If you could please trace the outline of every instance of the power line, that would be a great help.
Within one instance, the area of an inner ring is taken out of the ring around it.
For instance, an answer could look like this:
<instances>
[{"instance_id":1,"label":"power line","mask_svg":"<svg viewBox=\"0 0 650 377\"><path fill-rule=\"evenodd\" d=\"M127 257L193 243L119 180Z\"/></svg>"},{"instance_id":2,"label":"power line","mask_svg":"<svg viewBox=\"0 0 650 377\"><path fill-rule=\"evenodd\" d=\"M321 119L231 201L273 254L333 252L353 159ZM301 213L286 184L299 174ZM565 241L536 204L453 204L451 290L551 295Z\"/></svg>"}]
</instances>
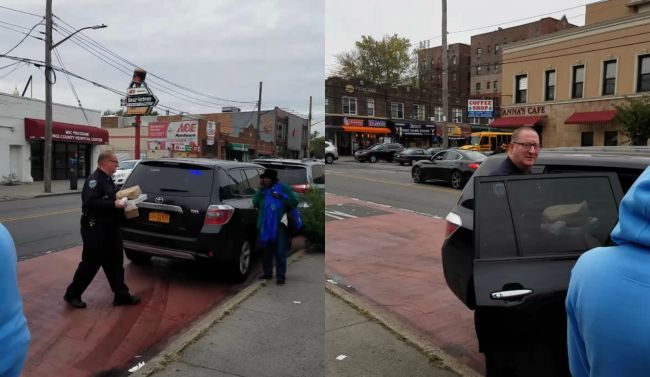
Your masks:
<instances>
[{"instance_id":1,"label":"power line","mask_svg":"<svg viewBox=\"0 0 650 377\"><path fill-rule=\"evenodd\" d=\"M24 65L20 64L23 62L18 62L16 63L17 65L13 69L6 74L0 77L0 79L3 79L24 66Z\"/></svg>"},{"instance_id":2,"label":"power line","mask_svg":"<svg viewBox=\"0 0 650 377\"><path fill-rule=\"evenodd\" d=\"M28 12L15 9L4 6L0 6L1 9L4 9L20 13L34 16L38 17L43 18L43 15L40 15Z\"/></svg>"},{"instance_id":3,"label":"power line","mask_svg":"<svg viewBox=\"0 0 650 377\"><path fill-rule=\"evenodd\" d=\"M83 107L81 103L80 99L70 78L66 73L66 78L68 82L80 108L86 120L88 125L90 126L91 124ZM55 48L54 52L57 59L61 67L65 69L65 66L60 55L56 49Z\"/></svg>"},{"instance_id":4,"label":"power line","mask_svg":"<svg viewBox=\"0 0 650 377\"><path fill-rule=\"evenodd\" d=\"M25 40L37 26L42 25L42 21L38 22L40 23L35 24L23 38L14 46L3 54L3 55L7 55L25 41Z\"/></svg>"}]
</instances>

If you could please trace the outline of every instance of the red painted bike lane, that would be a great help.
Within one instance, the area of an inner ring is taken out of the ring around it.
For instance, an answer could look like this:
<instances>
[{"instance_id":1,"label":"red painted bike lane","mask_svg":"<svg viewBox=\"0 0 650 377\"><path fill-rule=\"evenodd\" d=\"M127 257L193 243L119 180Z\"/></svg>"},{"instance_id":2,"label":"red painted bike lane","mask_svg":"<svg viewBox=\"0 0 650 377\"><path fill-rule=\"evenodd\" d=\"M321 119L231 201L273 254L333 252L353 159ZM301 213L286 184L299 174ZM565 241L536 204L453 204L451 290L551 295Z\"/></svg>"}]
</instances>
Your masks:
<instances>
[{"instance_id":1,"label":"red painted bike lane","mask_svg":"<svg viewBox=\"0 0 650 377\"><path fill-rule=\"evenodd\" d=\"M465 307L448 288L444 279L440 249L445 235L445 221L397 209L388 208L340 196L326 195L326 210L340 208L343 213L346 205L362 206L385 213L355 218L342 217L326 222L326 275L342 283L340 287L350 286L347 290L377 311L388 315L427 339L460 362L479 372L484 373L484 357L479 353L473 322L473 312Z\"/></svg>"},{"instance_id":2,"label":"red painted bike lane","mask_svg":"<svg viewBox=\"0 0 650 377\"><path fill-rule=\"evenodd\" d=\"M211 271L197 268L195 264L155 260L149 266L138 266L125 262L126 282L132 293L142 297L141 304L129 307L112 307L113 295L103 272L99 272L83 296L88 305L88 309L72 309L62 299L65 289L70 282L80 260L81 246L20 262L18 266L18 278L25 311L32 337L27 361L22 376L27 377L58 376L75 377L95 376L110 373L120 374L139 362L138 357L144 353L157 353L171 336L189 328L191 324L239 291L257 276L260 262L252 273L248 283L233 285L214 278ZM301 248L302 241L298 240L292 249Z\"/></svg>"}]
</instances>

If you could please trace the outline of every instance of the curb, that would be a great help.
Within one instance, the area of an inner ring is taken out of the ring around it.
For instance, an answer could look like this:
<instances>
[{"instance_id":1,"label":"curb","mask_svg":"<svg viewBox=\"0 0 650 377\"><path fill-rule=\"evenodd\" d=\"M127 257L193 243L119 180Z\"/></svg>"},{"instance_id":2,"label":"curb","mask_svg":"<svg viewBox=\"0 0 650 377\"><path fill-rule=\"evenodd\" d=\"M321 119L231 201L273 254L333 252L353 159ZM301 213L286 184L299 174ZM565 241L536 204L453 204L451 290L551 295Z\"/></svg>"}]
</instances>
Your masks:
<instances>
[{"instance_id":1,"label":"curb","mask_svg":"<svg viewBox=\"0 0 650 377\"><path fill-rule=\"evenodd\" d=\"M23 200L53 196L60 196L76 194L81 194L81 190L79 191L75 191L55 193L45 193L26 195L4 196L0 195L0 202L10 201Z\"/></svg>"},{"instance_id":2,"label":"curb","mask_svg":"<svg viewBox=\"0 0 650 377\"><path fill-rule=\"evenodd\" d=\"M460 362L455 358L447 353L429 340L410 327L396 320L389 318L383 314L363 303L361 299L342 288L326 281L325 286L326 291L342 300L363 315L368 317L381 325L392 333L400 338L406 343L412 346L429 358L433 362L439 362L443 366L463 377L481 377L482 374L468 366Z\"/></svg>"},{"instance_id":3,"label":"curb","mask_svg":"<svg viewBox=\"0 0 650 377\"><path fill-rule=\"evenodd\" d=\"M257 281L247 287L226 302L210 312L202 319L192 325L190 329L180 335L147 363L147 364L137 371L129 375L131 377L147 377L157 372L163 371L170 363L179 359L186 347L190 345L203 336L213 327L217 325L224 318L229 315L244 301L267 285L268 283L264 281ZM292 254L288 259L287 263L288 265L302 258L306 253L305 249L301 249Z\"/></svg>"}]
</instances>

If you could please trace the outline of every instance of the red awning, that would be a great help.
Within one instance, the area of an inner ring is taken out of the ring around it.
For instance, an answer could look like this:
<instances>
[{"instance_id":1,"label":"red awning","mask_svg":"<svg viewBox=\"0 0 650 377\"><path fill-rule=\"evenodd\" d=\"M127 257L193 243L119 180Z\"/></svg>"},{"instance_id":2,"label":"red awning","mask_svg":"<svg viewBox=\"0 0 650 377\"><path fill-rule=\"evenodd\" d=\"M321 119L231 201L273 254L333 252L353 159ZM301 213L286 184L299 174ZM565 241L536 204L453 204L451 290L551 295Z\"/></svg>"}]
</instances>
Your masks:
<instances>
[{"instance_id":1,"label":"red awning","mask_svg":"<svg viewBox=\"0 0 650 377\"><path fill-rule=\"evenodd\" d=\"M343 130L346 132L372 133L377 134L387 134L391 132L389 128L381 127L375 127L355 126L342 126Z\"/></svg>"},{"instance_id":2,"label":"red awning","mask_svg":"<svg viewBox=\"0 0 650 377\"><path fill-rule=\"evenodd\" d=\"M100 128L81 125L58 122L52 122L52 140L72 143L95 144L108 144L109 140L109 135L107 130ZM25 136L26 140L43 140L45 132L45 121L40 119L25 118Z\"/></svg>"},{"instance_id":3,"label":"red awning","mask_svg":"<svg viewBox=\"0 0 650 377\"><path fill-rule=\"evenodd\" d=\"M606 110L604 111L582 112L577 112L573 113L570 117L566 119L565 124L575 124L598 123L607 123L612 121L617 114L617 110Z\"/></svg>"},{"instance_id":4,"label":"red awning","mask_svg":"<svg viewBox=\"0 0 650 377\"><path fill-rule=\"evenodd\" d=\"M504 117L496 119L488 125L492 127L516 128L522 126L532 126L541 120L545 118L545 116L522 116L518 117Z\"/></svg>"}]
</instances>

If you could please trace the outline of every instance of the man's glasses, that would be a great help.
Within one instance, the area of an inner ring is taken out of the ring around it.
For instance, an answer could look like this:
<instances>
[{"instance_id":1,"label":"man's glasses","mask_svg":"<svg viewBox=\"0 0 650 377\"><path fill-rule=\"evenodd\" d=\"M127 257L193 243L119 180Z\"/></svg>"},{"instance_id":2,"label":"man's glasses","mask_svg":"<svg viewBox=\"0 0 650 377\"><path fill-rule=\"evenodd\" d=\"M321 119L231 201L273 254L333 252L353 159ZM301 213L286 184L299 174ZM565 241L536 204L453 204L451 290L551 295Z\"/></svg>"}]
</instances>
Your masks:
<instances>
[{"instance_id":1,"label":"man's glasses","mask_svg":"<svg viewBox=\"0 0 650 377\"><path fill-rule=\"evenodd\" d=\"M114 163L119 164L118 160L109 160L109 161Z\"/></svg>"},{"instance_id":2,"label":"man's glasses","mask_svg":"<svg viewBox=\"0 0 650 377\"><path fill-rule=\"evenodd\" d=\"M517 144L521 146L527 151L531 149L532 148L536 151L538 151L542 149L541 145L532 143L524 143L520 142L512 141L513 144Z\"/></svg>"}]
</instances>

